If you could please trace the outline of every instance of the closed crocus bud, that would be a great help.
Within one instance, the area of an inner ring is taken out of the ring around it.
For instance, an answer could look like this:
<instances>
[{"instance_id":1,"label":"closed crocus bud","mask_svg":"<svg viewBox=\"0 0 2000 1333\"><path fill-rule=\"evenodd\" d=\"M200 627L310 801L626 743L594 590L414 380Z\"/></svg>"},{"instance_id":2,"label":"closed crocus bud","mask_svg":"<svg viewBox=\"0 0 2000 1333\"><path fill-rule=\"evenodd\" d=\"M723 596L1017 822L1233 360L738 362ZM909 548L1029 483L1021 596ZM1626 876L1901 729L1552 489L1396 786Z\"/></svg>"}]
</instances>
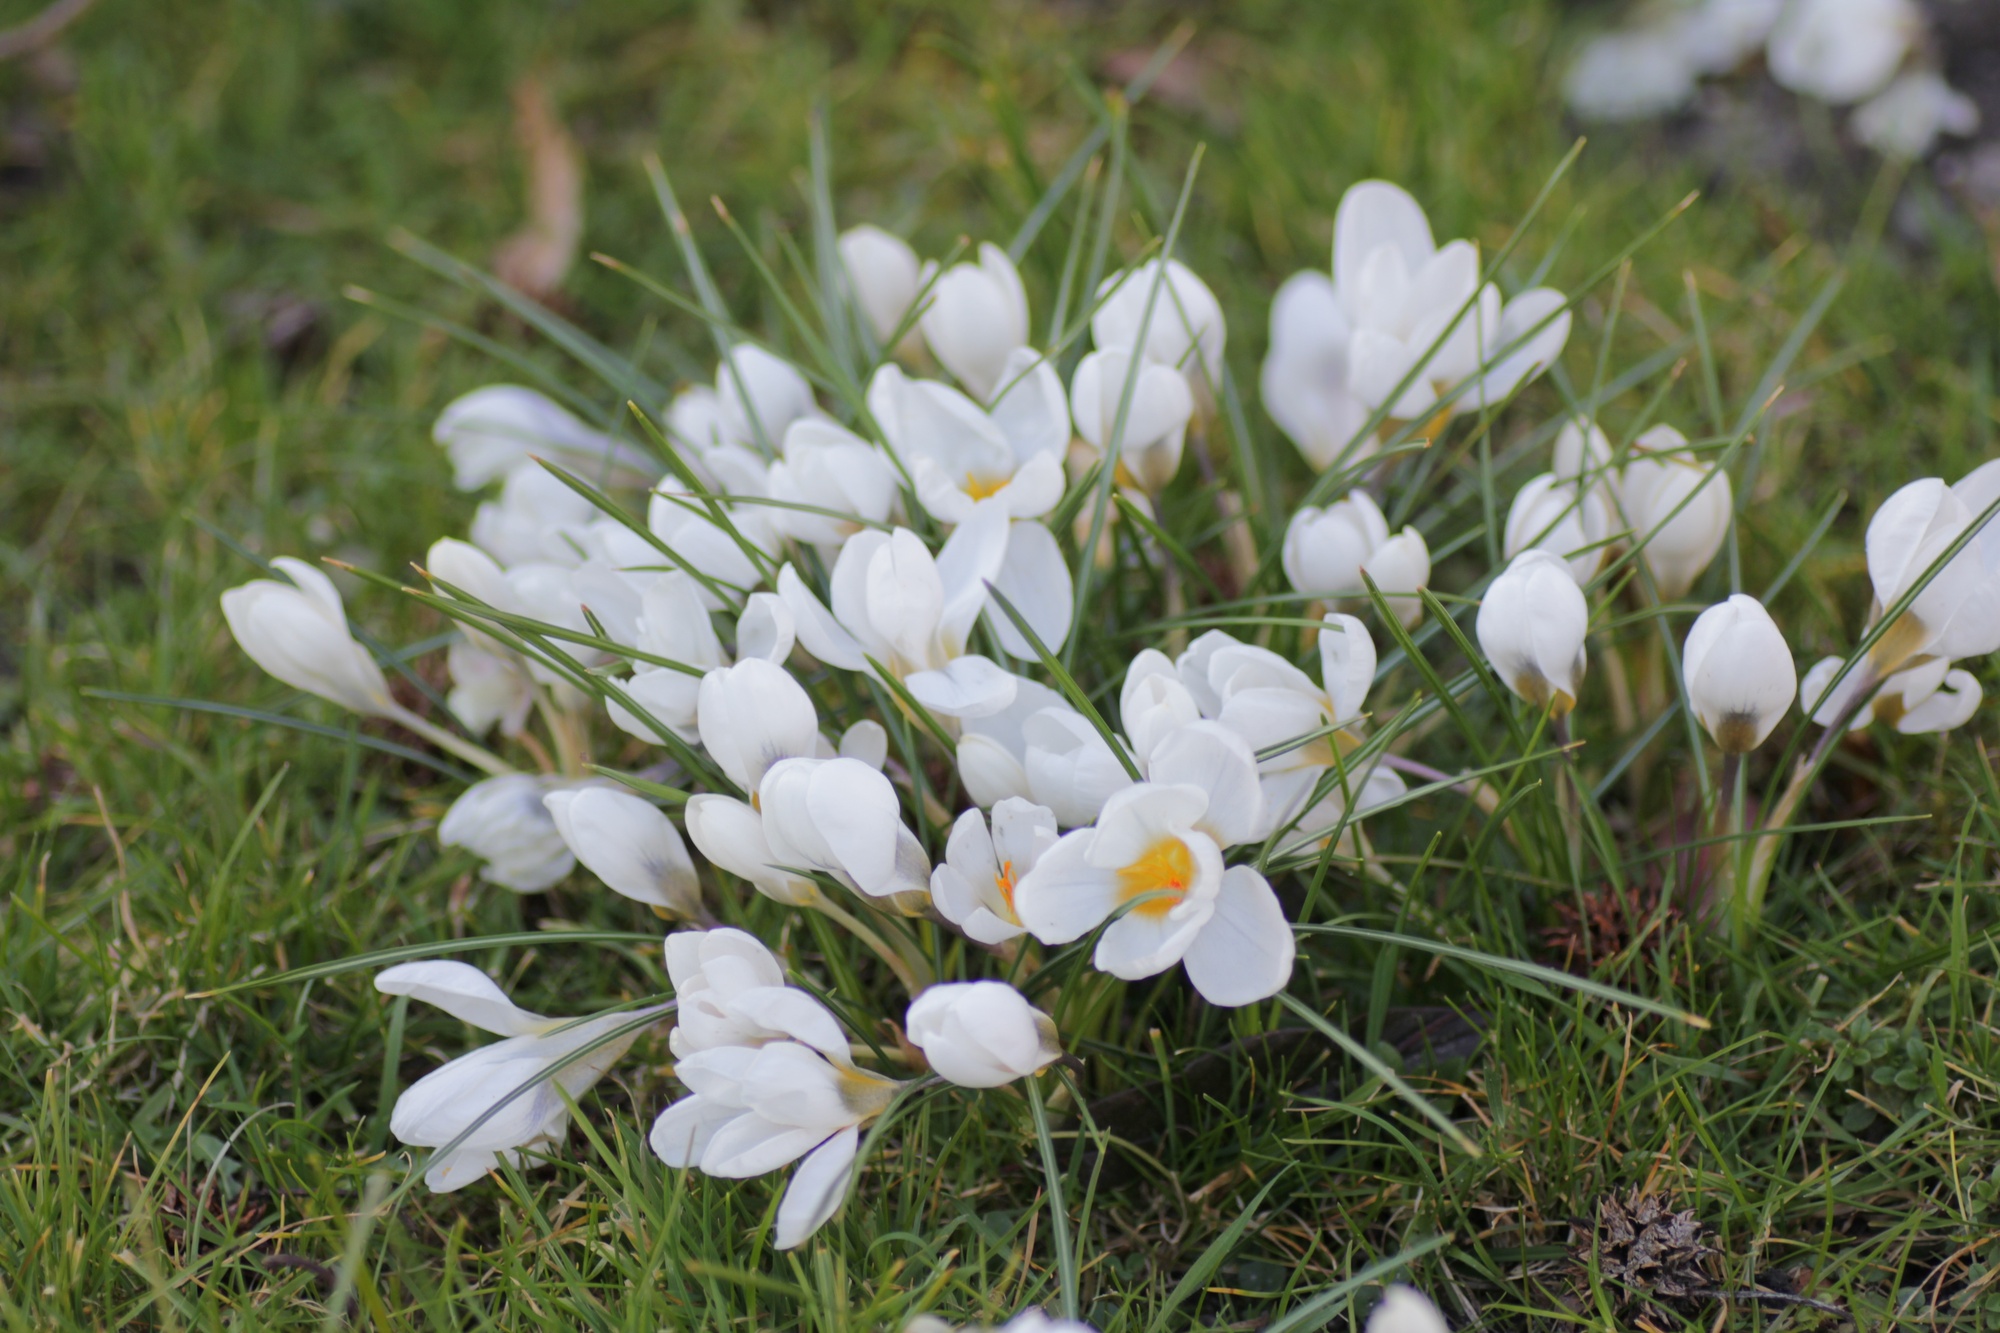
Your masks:
<instances>
[{"instance_id":1,"label":"closed crocus bud","mask_svg":"<svg viewBox=\"0 0 2000 1333\"><path fill-rule=\"evenodd\" d=\"M1449 1333L1449 1326L1434 1304L1419 1292L1407 1286L1396 1284L1387 1287L1371 1311L1365 1327L1365 1333Z\"/></svg>"},{"instance_id":2,"label":"closed crocus bud","mask_svg":"<svg viewBox=\"0 0 2000 1333\"><path fill-rule=\"evenodd\" d=\"M1791 0L1771 32L1766 51L1768 69L1774 81L1789 89L1839 106L1856 101L1880 89L1893 76L1912 43L1922 37L1924 22L1913 0Z\"/></svg>"},{"instance_id":3,"label":"closed crocus bud","mask_svg":"<svg viewBox=\"0 0 2000 1333\"><path fill-rule=\"evenodd\" d=\"M1219 302L1206 284L1179 260L1167 260L1163 282L1160 261L1154 258L1127 274L1107 278L1098 291L1100 304L1091 319L1094 344L1101 348L1138 346L1145 359L1176 368L1195 382L1215 383L1221 376L1226 329ZM1153 307L1150 323L1145 323L1149 301Z\"/></svg>"},{"instance_id":4,"label":"closed crocus bud","mask_svg":"<svg viewBox=\"0 0 2000 1333\"><path fill-rule=\"evenodd\" d=\"M1488 587L1476 618L1476 633L1484 654L1507 687L1535 707L1548 707L1558 719L1573 709L1586 664L1585 647L1589 618L1587 602L1564 561L1544 551L1531 549L1520 554Z\"/></svg>"},{"instance_id":5,"label":"closed crocus bud","mask_svg":"<svg viewBox=\"0 0 2000 1333\"><path fill-rule=\"evenodd\" d=\"M1693 96L1697 75L1677 34L1678 24L1666 23L1599 35L1583 45L1564 78L1562 92L1568 105L1581 119L1614 122L1648 118L1673 110Z\"/></svg>"},{"instance_id":6,"label":"closed crocus bud","mask_svg":"<svg viewBox=\"0 0 2000 1333\"><path fill-rule=\"evenodd\" d=\"M446 847L463 847L485 862L480 877L518 892L540 892L560 882L575 866L575 859L542 798L565 785L561 780L526 774L512 774L482 780L466 790L453 804L438 826L438 841Z\"/></svg>"},{"instance_id":7,"label":"closed crocus bud","mask_svg":"<svg viewBox=\"0 0 2000 1333\"><path fill-rule=\"evenodd\" d=\"M1321 598L1355 595L1363 590L1362 566L1389 538L1388 523L1376 503L1365 491L1355 491L1325 508L1303 506L1288 525L1282 549L1282 565L1295 592Z\"/></svg>"},{"instance_id":8,"label":"closed crocus bud","mask_svg":"<svg viewBox=\"0 0 2000 1333\"><path fill-rule=\"evenodd\" d=\"M1062 1052L1054 1022L1046 1013L1032 1007L1012 986L994 980L934 985L923 991L907 1009L906 1028L910 1041L924 1052L934 1071L952 1083L971 1088L997 1087L1034 1073L1060 1057Z\"/></svg>"},{"instance_id":9,"label":"closed crocus bud","mask_svg":"<svg viewBox=\"0 0 2000 1333\"><path fill-rule=\"evenodd\" d=\"M810 697L787 671L773 662L752 658L704 675L699 691L698 724L703 745L728 777L747 793L756 791L767 769L781 759L815 755L818 741L818 719Z\"/></svg>"},{"instance_id":10,"label":"closed crocus bud","mask_svg":"<svg viewBox=\"0 0 2000 1333\"><path fill-rule=\"evenodd\" d=\"M855 301L878 342L886 347L921 289L920 266L916 254L904 240L874 225L862 224L841 233L837 246Z\"/></svg>"},{"instance_id":11,"label":"closed crocus bud","mask_svg":"<svg viewBox=\"0 0 2000 1333\"><path fill-rule=\"evenodd\" d=\"M1159 363L1140 361L1122 433L1112 444L1127 381L1134 371L1130 349L1114 348L1091 353L1078 366L1071 384L1071 407L1079 434L1101 454L1115 450L1120 480L1154 495L1177 473L1195 401L1187 379L1177 370Z\"/></svg>"},{"instance_id":12,"label":"closed crocus bud","mask_svg":"<svg viewBox=\"0 0 2000 1333\"><path fill-rule=\"evenodd\" d=\"M1028 342L1029 313L1025 290L1015 266L1005 251L989 242L980 245L977 263L961 263L945 271L931 286L928 302L920 321L921 332L937 359L979 402L990 402L998 388L1009 353Z\"/></svg>"},{"instance_id":13,"label":"closed crocus bud","mask_svg":"<svg viewBox=\"0 0 2000 1333\"><path fill-rule=\"evenodd\" d=\"M1685 438L1673 428L1663 426L1650 429L1635 442L1632 457L1621 475L1619 491L1627 521L1663 600L1683 597L1719 551L1727 535L1733 511L1732 491L1728 475L1685 450Z\"/></svg>"},{"instance_id":14,"label":"closed crocus bud","mask_svg":"<svg viewBox=\"0 0 2000 1333\"><path fill-rule=\"evenodd\" d=\"M1381 592L1398 621L1407 628L1415 626L1423 617L1423 603L1417 593L1428 586L1431 570L1431 562L1427 544L1421 533L1412 526L1406 526L1403 532L1383 543L1362 565L1362 570Z\"/></svg>"},{"instance_id":15,"label":"closed crocus bud","mask_svg":"<svg viewBox=\"0 0 2000 1333\"><path fill-rule=\"evenodd\" d=\"M693 919L701 914L699 881L682 837L665 814L636 794L601 787L548 793L542 798L561 837L578 860L617 894L656 907L663 915Z\"/></svg>"},{"instance_id":16,"label":"closed crocus bud","mask_svg":"<svg viewBox=\"0 0 2000 1333\"><path fill-rule=\"evenodd\" d=\"M286 684L365 715L386 716L399 711L389 696L386 680L371 654L351 636L339 591L324 573L303 561L282 556L271 563L290 578L291 584L262 578L222 593L223 614L237 643L265 671Z\"/></svg>"},{"instance_id":17,"label":"closed crocus bud","mask_svg":"<svg viewBox=\"0 0 2000 1333\"><path fill-rule=\"evenodd\" d=\"M1561 481L1555 473L1544 473L1523 485L1510 507L1504 529L1503 552L1508 559L1529 548L1542 549L1565 559L1579 585L1593 576L1602 562L1608 519L1595 492L1579 493L1577 486Z\"/></svg>"},{"instance_id":18,"label":"closed crocus bud","mask_svg":"<svg viewBox=\"0 0 2000 1333\"><path fill-rule=\"evenodd\" d=\"M1772 618L1754 597L1738 594L1704 611L1691 628L1683 652L1683 671L1689 700L1698 720L1726 753L1745 753L1763 743L1798 693L1798 679L1788 645Z\"/></svg>"}]
</instances>

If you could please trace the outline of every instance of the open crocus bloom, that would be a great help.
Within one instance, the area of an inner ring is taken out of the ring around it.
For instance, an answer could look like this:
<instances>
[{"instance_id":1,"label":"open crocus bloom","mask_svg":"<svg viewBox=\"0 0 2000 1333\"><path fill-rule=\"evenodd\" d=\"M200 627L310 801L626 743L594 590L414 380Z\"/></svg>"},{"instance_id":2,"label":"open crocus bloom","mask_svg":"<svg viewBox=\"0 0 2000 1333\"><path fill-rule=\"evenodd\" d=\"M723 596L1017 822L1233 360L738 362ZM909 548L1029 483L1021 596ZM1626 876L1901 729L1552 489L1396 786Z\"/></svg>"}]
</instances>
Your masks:
<instances>
[{"instance_id":1,"label":"open crocus bloom","mask_svg":"<svg viewBox=\"0 0 2000 1333\"><path fill-rule=\"evenodd\" d=\"M1371 411L1350 388L1349 359L1352 328L1333 281L1326 273L1308 270L1291 275L1276 293L1270 313L1269 347L1260 375L1261 397L1267 412L1315 470L1321 472L1352 452L1363 459L1375 451L1374 437L1361 435Z\"/></svg>"},{"instance_id":2,"label":"open crocus bloom","mask_svg":"<svg viewBox=\"0 0 2000 1333\"><path fill-rule=\"evenodd\" d=\"M1212 1003L1232 1008L1274 995L1290 978L1295 948L1289 922L1268 883L1250 866L1224 868L1223 847L1255 827L1242 819L1246 810L1261 824L1263 810L1252 761L1247 767L1186 765L1185 771L1211 780L1214 792L1185 782L1148 782L1128 787L1109 798L1095 825L1060 838L1016 888L1015 900L1023 923L1045 944L1066 944L1114 917L1101 935L1092 960L1097 968L1127 980L1153 976L1181 962L1195 988ZM1195 746L1212 759L1222 748L1204 739Z\"/></svg>"},{"instance_id":3,"label":"open crocus bloom","mask_svg":"<svg viewBox=\"0 0 2000 1333\"><path fill-rule=\"evenodd\" d=\"M967 522L978 503L991 500L1016 519L1041 517L1059 502L1064 488L1062 461L1070 435L1068 407L1059 378L1047 358L1029 347L1011 350L1003 365L998 396L989 411L947 384L908 377L892 364L878 368L868 388L868 406L892 448L909 469L918 496L927 511L943 523Z\"/></svg>"},{"instance_id":4,"label":"open crocus bloom","mask_svg":"<svg viewBox=\"0 0 2000 1333\"><path fill-rule=\"evenodd\" d=\"M972 627L987 604L989 580L1003 589L1047 645L1058 645L1067 632L1072 593L1057 551L1053 568L1031 562L1013 578L1006 564L1017 546L1017 558L1034 562L1038 552L1028 533L1039 532L1053 548L1053 537L1037 524L1009 525L1005 509L982 505L952 532L935 558L914 532L868 530L847 539L830 575L832 609L818 599L790 563L780 570L777 588L796 618L798 641L823 662L844 670L869 671L871 660L906 684L913 696L932 712L948 717L975 717L998 712L1014 699L1015 678L987 658L964 652Z\"/></svg>"},{"instance_id":5,"label":"open crocus bloom","mask_svg":"<svg viewBox=\"0 0 2000 1333\"><path fill-rule=\"evenodd\" d=\"M649 1136L654 1152L670 1167L694 1167L711 1176L743 1179L801 1162L778 1208L775 1242L780 1249L796 1248L834 1213L850 1180L859 1143L859 1128L887 1109L902 1084L854 1066L846 1037L831 1014L803 991L781 985L734 988L708 987L702 1001L721 1015L723 1022L708 1029L718 1040L681 1054L674 1073L691 1091L660 1114Z\"/></svg>"},{"instance_id":6,"label":"open crocus bloom","mask_svg":"<svg viewBox=\"0 0 2000 1333\"><path fill-rule=\"evenodd\" d=\"M1421 206L1407 192L1385 181L1364 181L1348 189L1336 213L1333 276L1341 306L1353 331L1349 354L1350 390L1372 410L1387 406L1391 418L1417 420L1435 411L1440 399L1472 379L1473 389L1451 403L1451 410L1491 405L1552 363L1566 343L1571 321L1562 294L1547 288L1532 289L1504 302L1493 284L1480 285L1478 248L1463 239L1438 248Z\"/></svg>"},{"instance_id":7,"label":"open crocus bloom","mask_svg":"<svg viewBox=\"0 0 2000 1333\"><path fill-rule=\"evenodd\" d=\"M963 812L954 823L947 842L945 861L931 871L931 896L940 913L980 944L996 945L1019 936L1025 931L1014 905L1014 893L1019 882L1057 840L1057 823L1054 811L1019 797L1007 797L994 804L990 832L986 817L976 808Z\"/></svg>"},{"instance_id":8,"label":"open crocus bloom","mask_svg":"<svg viewBox=\"0 0 2000 1333\"><path fill-rule=\"evenodd\" d=\"M1403 793L1405 787L1396 773L1374 764L1363 772L1348 772L1345 758L1361 745L1363 708L1376 671L1377 653L1365 625L1352 615L1328 614L1318 639L1322 684L1270 650L1242 643L1217 630L1204 635L1182 655L1176 669L1212 707L1216 718L1263 758L1258 761L1260 781L1273 828L1289 829L1287 846L1319 838L1344 820L1350 807L1357 816Z\"/></svg>"},{"instance_id":9,"label":"open crocus bloom","mask_svg":"<svg viewBox=\"0 0 2000 1333\"><path fill-rule=\"evenodd\" d=\"M1920 665L1891 674L1852 716L1847 729L1856 731L1878 721L1888 723L1905 735L1950 731L1970 720L1984 697L1981 685L1969 671L1952 667L1949 659L1934 658ZM1859 690L1867 689L1867 679L1859 667L1834 686L1845 659L1828 656L1814 665L1799 684L1798 697L1802 709L1820 726L1831 726Z\"/></svg>"},{"instance_id":10,"label":"open crocus bloom","mask_svg":"<svg viewBox=\"0 0 2000 1333\"><path fill-rule=\"evenodd\" d=\"M821 418L809 417L795 420L783 437L782 458L769 468L767 494L771 501L769 521L774 529L801 542L834 547L867 524L879 524L889 518L897 497L898 482L895 470L881 450L841 426ZM806 506L829 513L780 506Z\"/></svg>"},{"instance_id":11,"label":"open crocus bloom","mask_svg":"<svg viewBox=\"0 0 2000 1333\"><path fill-rule=\"evenodd\" d=\"M592 428L539 391L516 385L500 384L474 389L445 406L433 427L433 439L446 449L454 468L454 485L467 492L508 476L537 457L546 458L595 481L642 485L659 475L659 467L639 449Z\"/></svg>"},{"instance_id":12,"label":"open crocus bloom","mask_svg":"<svg viewBox=\"0 0 2000 1333\"><path fill-rule=\"evenodd\" d=\"M416 1147L442 1148L470 1128L472 1132L456 1149L428 1165L424 1182L435 1192L449 1192L474 1182L503 1162L520 1165L524 1150L557 1144L570 1115L564 1097L579 1098L627 1051L638 1033L636 1028L582 1055L578 1052L653 1010L615 1012L583 1020L548 1018L516 1006L486 974L463 963L427 959L398 965L378 974L374 985L383 994L413 996L506 1040L480 1048L429 1073L401 1094L392 1112L391 1130L400 1141ZM529 1090L500 1106L506 1098L538 1075L546 1076ZM490 1111L494 1114L474 1130L471 1126Z\"/></svg>"},{"instance_id":13,"label":"open crocus bloom","mask_svg":"<svg viewBox=\"0 0 2000 1333\"><path fill-rule=\"evenodd\" d=\"M2000 495L2000 470L1988 464L1950 488L1938 477L1911 482L1890 496L1871 519L1864 541L1878 616L1920 586L1913 602L1871 649L1871 660L1879 675L1934 657L1950 659L1984 655L2000 648L2000 521L1991 520L1958 554L1929 577L1931 568Z\"/></svg>"}]
</instances>

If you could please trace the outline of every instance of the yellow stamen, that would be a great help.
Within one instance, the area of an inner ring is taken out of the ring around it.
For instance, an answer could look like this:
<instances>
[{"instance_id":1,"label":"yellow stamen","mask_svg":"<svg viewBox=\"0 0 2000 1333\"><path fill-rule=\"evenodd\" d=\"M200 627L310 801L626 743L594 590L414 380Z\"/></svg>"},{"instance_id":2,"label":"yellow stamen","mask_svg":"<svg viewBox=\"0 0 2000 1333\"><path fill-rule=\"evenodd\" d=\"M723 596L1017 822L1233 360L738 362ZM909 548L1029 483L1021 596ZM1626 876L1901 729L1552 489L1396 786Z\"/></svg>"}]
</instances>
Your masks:
<instances>
[{"instance_id":1,"label":"yellow stamen","mask_svg":"<svg viewBox=\"0 0 2000 1333\"><path fill-rule=\"evenodd\" d=\"M970 476L965 483L965 491L975 501L983 500L999 492L1011 481L1011 477L1002 477L991 479Z\"/></svg>"},{"instance_id":2,"label":"yellow stamen","mask_svg":"<svg viewBox=\"0 0 2000 1333\"><path fill-rule=\"evenodd\" d=\"M1020 924L1014 905L1017 878L1010 860L1001 863L998 874L994 878L995 885L1005 904L1007 917L1011 924Z\"/></svg>"},{"instance_id":3,"label":"yellow stamen","mask_svg":"<svg viewBox=\"0 0 2000 1333\"><path fill-rule=\"evenodd\" d=\"M1192 884L1196 871L1193 855L1185 842L1179 838L1168 837L1160 840L1118 872L1120 902L1135 903L1132 912L1155 918L1164 916L1179 904Z\"/></svg>"}]
</instances>

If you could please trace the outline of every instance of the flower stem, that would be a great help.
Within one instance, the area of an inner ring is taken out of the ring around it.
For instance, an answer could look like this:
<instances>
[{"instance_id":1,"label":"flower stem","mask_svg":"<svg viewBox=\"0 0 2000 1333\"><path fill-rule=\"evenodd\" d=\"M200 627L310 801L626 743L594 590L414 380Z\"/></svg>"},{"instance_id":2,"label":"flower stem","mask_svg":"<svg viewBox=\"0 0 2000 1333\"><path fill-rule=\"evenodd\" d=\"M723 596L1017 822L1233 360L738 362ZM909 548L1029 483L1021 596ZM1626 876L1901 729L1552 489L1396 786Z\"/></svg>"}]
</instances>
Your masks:
<instances>
[{"instance_id":1,"label":"flower stem","mask_svg":"<svg viewBox=\"0 0 2000 1333\"><path fill-rule=\"evenodd\" d=\"M871 926L824 895L816 906L822 912L848 930L882 960L910 996L914 997L929 984L929 967L919 959L913 959L892 946Z\"/></svg>"},{"instance_id":2,"label":"flower stem","mask_svg":"<svg viewBox=\"0 0 2000 1333\"><path fill-rule=\"evenodd\" d=\"M517 770L484 747L459 737L399 705L394 705L386 717L484 772L494 776L509 775Z\"/></svg>"}]
</instances>

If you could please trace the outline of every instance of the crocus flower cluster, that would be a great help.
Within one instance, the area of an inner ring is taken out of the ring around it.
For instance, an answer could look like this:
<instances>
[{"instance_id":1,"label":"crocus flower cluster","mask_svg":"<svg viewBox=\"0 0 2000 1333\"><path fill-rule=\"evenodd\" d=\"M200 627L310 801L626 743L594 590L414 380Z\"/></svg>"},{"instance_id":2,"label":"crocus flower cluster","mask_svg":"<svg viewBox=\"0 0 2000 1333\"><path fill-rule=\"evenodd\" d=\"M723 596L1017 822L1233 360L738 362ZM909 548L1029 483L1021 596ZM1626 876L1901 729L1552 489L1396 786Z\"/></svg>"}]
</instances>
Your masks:
<instances>
[{"instance_id":1,"label":"crocus flower cluster","mask_svg":"<svg viewBox=\"0 0 2000 1333\"><path fill-rule=\"evenodd\" d=\"M1594 37L1582 47L1563 82L1570 108L1585 119L1611 121L1642 119L1671 112L1691 101L1702 77L1728 74L1761 52L1770 77L1787 90L1836 106L1856 106L1848 124L1857 140L1890 157L1925 157L1942 135L1968 135L1979 129L1979 108L1927 62L1927 25L1918 0L1679 0L1648 6L1638 24Z\"/></svg>"},{"instance_id":2,"label":"crocus flower cluster","mask_svg":"<svg viewBox=\"0 0 2000 1333\"><path fill-rule=\"evenodd\" d=\"M1103 280L1061 347L1033 343L1028 290L1010 254L989 242L944 266L874 226L840 236L833 282L857 362L813 369L732 333L710 380L639 408L658 438L650 448L525 386L489 386L448 404L434 428L460 487L482 493L467 534L430 545L415 594L457 623L446 691L422 709L391 692L387 655L349 627L340 588L319 568L288 557L221 600L231 633L260 667L292 688L406 729L483 775L455 796L435 832L495 886L521 894L560 891L578 872L669 923L659 992L573 1020L532 1014L463 962L402 962L375 981L501 1038L436 1068L401 1095L390 1126L443 1191L558 1149L574 1101L659 1026L682 1093L657 1109L649 1143L665 1166L732 1180L790 1170L774 1219L777 1246L796 1247L831 1219L854 1184L867 1131L942 1084L971 1096L1038 1097L1065 1052L1057 1021L1132 982L1221 1009L1271 1002L1301 967L1302 870L1334 862L1389 881L1363 823L1426 796L1480 788L1412 757L1435 699L1396 703L1388 675L1429 644L1478 644L1446 703L1508 710L1510 725L1567 742L1589 731L1593 660L1627 674L1615 623L1687 619L1675 694L1737 772L1797 702L1831 734L1879 720L1907 733L1962 724L1981 699L1964 661L2000 648L2000 463L1897 491L1867 530L1875 606L1864 649L1796 674L1791 646L1767 610L1712 569L1737 519L1728 445L1651 422L1625 436L1583 418L1557 423L1551 462L1472 538L1444 546L1448 588L1434 588L1428 511L1382 443L1449 432L1458 413L1496 417L1564 351L1570 300L1549 287L1504 296L1469 240L1437 244L1422 206L1394 184L1362 181L1339 204L1330 272L1295 275L1273 301L1262 405L1319 475L1311 500L1280 516L1215 616L1174 616L1199 565L1161 521L1192 494L1229 522L1244 511L1212 452L1233 393L1222 304L1183 262L1159 256ZM832 996L792 931L744 928L806 915L854 952L833 975L867 975L866 993ZM1421 1332L1443 1326L1422 1298L1392 1289L1369 1326ZM1162 623L1104 625L1138 580L1165 593Z\"/></svg>"}]
</instances>

